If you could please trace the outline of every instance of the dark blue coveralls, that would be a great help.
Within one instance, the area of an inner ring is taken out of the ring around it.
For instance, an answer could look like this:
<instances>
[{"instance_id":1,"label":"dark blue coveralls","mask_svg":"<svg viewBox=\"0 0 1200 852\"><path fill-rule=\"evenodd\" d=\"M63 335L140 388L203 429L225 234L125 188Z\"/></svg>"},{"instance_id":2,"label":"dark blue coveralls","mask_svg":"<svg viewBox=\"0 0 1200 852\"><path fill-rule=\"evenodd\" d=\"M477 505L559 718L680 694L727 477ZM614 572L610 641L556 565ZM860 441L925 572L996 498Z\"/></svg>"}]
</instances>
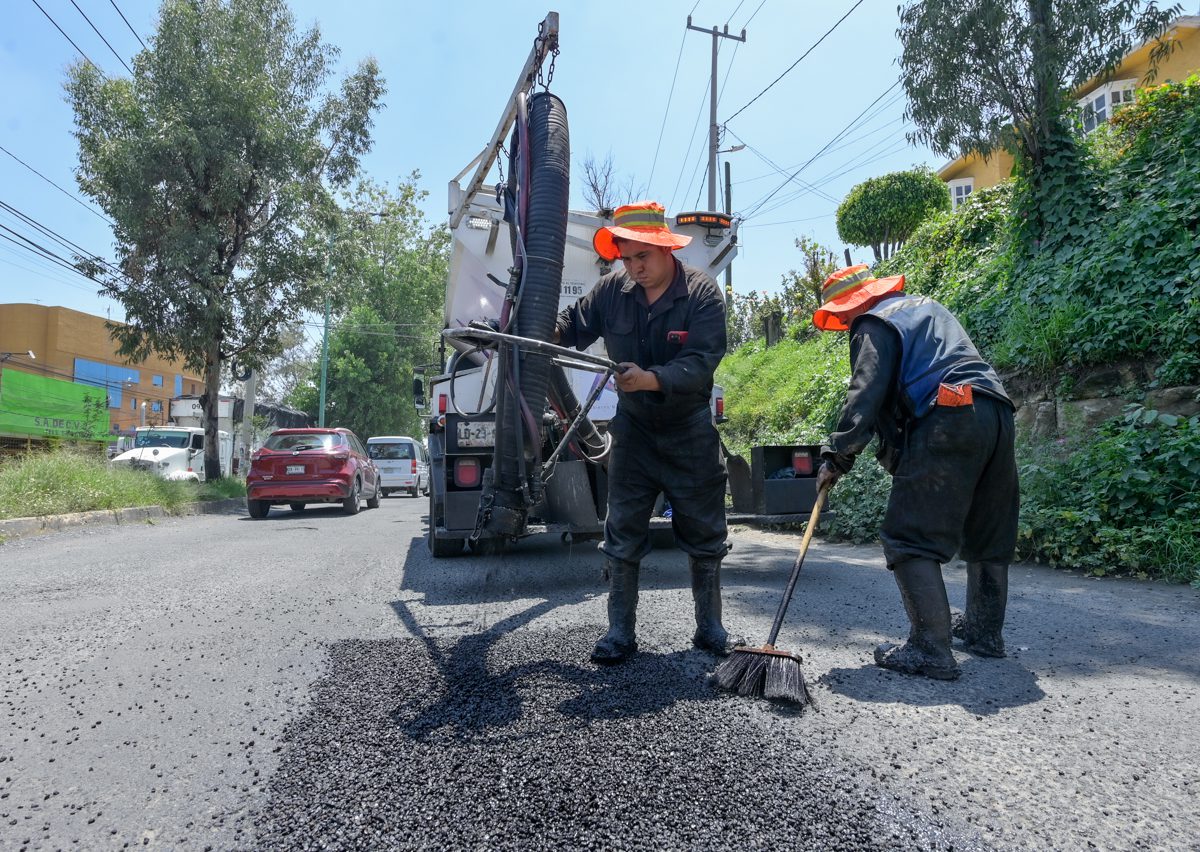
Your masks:
<instances>
[{"instance_id":1,"label":"dark blue coveralls","mask_svg":"<svg viewBox=\"0 0 1200 852\"><path fill-rule=\"evenodd\" d=\"M644 290L621 269L603 276L591 292L558 315L557 329L561 345L583 349L602 337L610 360L632 363L657 375L662 391L619 392L617 412L608 429L615 440L608 468L609 497L603 551L608 557L636 564L650 551L649 523L660 490L672 506L672 523L678 545L692 557L718 560L727 553L725 510L726 473L720 458L719 438L710 411L713 375L726 350L726 315L723 294L710 276L675 259L676 275L666 291L653 305L648 305ZM686 332L686 343L671 342L668 332Z\"/></svg>"}]
</instances>

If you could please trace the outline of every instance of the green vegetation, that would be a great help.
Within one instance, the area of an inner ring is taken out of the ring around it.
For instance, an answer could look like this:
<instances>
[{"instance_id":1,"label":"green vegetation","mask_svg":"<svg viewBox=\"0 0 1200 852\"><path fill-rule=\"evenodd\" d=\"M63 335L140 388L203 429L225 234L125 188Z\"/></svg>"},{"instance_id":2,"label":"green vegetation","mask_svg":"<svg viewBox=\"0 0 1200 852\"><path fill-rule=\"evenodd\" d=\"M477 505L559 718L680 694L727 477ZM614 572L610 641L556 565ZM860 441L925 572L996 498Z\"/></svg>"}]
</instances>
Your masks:
<instances>
[{"instance_id":1,"label":"green vegetation","mask_svg":"<svg viewBox=\"0 0 1200 852\"><path fill-rule=\"evenodd\" d=\"M198 500L213 500L244 496L246 488L241 480L228 478L203 483L167 481L147 472L112 467L95 454L68 448L60 448L50 452L28 454L0 464L0 518L28 517L140 506L160 505L171 512Z\"/></svg>"},{"instance_id":2,"label":"green vegetation","mask_svg":"<svg viewBox=\"0 0 1200 852\"><path fill-rule=\"evenodd\" d=\"M909 292L931 295L958 314L987 358L1002 372L1066 388L1082 367L1131 360L1152 365L1158 387L1200 384L1200 163L1194 143L1200 136L1200 76L1142 91L1107 127L1068 147L1036 190L1023 172L1000 186L977 192L956 212L935 215L920 226L896 255L875 267L875 275L905 274ZM1021 437L1023 501L1018 555L1096 574L1129 573L1200 584L1200 420L1133 409L1096 431L1045 444ZM731 448L823 438L843 399L847 378L844 344L819 338L783 344L766 351L755 341L729 355L717 376L726 389L726 439ZM859 541L877 529L889 488L886 477L866 452L851 475L842 479L832 497L840 514L826 534ZM1034 206L1039 220L1050 225L1039 240L1028 226Z\"/></svg>"},{"instance_id":3,"label":"green vegetation","mask_svg":"<svg viewBox=\"0 0 1200 852\"><path fill-rule=\"evenodd\" d=\"M841 239L853 245L871 247L877 262L888 258L898 250L917 227L933 213L951 209L948 187L926 167L872 177L853 187L837 209L837 230Z\"/></svg>"}]
</instances>

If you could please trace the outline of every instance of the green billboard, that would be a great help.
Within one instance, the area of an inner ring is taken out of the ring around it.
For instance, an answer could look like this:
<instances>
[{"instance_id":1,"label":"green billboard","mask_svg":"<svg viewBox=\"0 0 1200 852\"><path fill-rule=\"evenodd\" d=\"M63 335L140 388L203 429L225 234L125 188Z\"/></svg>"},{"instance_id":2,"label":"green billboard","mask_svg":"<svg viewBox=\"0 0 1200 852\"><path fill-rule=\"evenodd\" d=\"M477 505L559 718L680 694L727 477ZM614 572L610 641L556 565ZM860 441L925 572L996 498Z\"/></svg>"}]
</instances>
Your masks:
<instances>
[{"instance_id":1,"label":"green billboard","mask_svg":"<svg viewBox=\"0 0 1200 852\"><path fill-rule=\"evenodd\" d=\"M0 434L10 435L103 441L111 440L107 396L104 389L37 375L13 369L3 369L0 373Z\"/></svg>"}]
</instances>

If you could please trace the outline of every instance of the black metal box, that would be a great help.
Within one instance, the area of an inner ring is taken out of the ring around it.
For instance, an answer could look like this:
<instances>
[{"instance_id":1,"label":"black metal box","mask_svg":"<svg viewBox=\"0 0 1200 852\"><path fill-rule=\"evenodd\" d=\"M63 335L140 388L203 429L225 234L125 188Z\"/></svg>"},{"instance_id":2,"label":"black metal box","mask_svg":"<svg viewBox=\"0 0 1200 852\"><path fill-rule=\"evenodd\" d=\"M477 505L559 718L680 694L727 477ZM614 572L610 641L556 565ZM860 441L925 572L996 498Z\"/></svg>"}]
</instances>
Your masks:
<instances>
[{"instance_id":1,"label":"black metal box","mask_svg":"<svg viewBox=\"0 0 1200 852\"><path fill-rule=\"evenodd\" d=\"M816 476L821 463L819 445L784 445L780 446L756 446L751 448L751 474L755 513L766 515L805 514L811 512L816 500Z\"/></svg>"}]
</instances>

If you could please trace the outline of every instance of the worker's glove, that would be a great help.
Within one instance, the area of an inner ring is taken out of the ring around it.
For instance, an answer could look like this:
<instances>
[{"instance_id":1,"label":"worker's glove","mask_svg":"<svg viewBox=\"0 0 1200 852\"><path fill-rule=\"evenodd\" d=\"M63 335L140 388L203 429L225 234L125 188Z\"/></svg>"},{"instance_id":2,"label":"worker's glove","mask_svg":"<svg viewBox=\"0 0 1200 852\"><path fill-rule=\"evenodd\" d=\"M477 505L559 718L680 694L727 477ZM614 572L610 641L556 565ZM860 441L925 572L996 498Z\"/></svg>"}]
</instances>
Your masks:
<instances>
[{"instance_id":1,"label":"worker's glove","mask_svg":"<svg viewBox=\"0 0 1200 852\"><path fill-rule=\"evenodd\" d=\"M826 460L822 464L818 471L817 478L817 487L819 491L831 489L838 479L842 476L842 472L834 466L831 462Z\"/></svg>"}]
</instances>

